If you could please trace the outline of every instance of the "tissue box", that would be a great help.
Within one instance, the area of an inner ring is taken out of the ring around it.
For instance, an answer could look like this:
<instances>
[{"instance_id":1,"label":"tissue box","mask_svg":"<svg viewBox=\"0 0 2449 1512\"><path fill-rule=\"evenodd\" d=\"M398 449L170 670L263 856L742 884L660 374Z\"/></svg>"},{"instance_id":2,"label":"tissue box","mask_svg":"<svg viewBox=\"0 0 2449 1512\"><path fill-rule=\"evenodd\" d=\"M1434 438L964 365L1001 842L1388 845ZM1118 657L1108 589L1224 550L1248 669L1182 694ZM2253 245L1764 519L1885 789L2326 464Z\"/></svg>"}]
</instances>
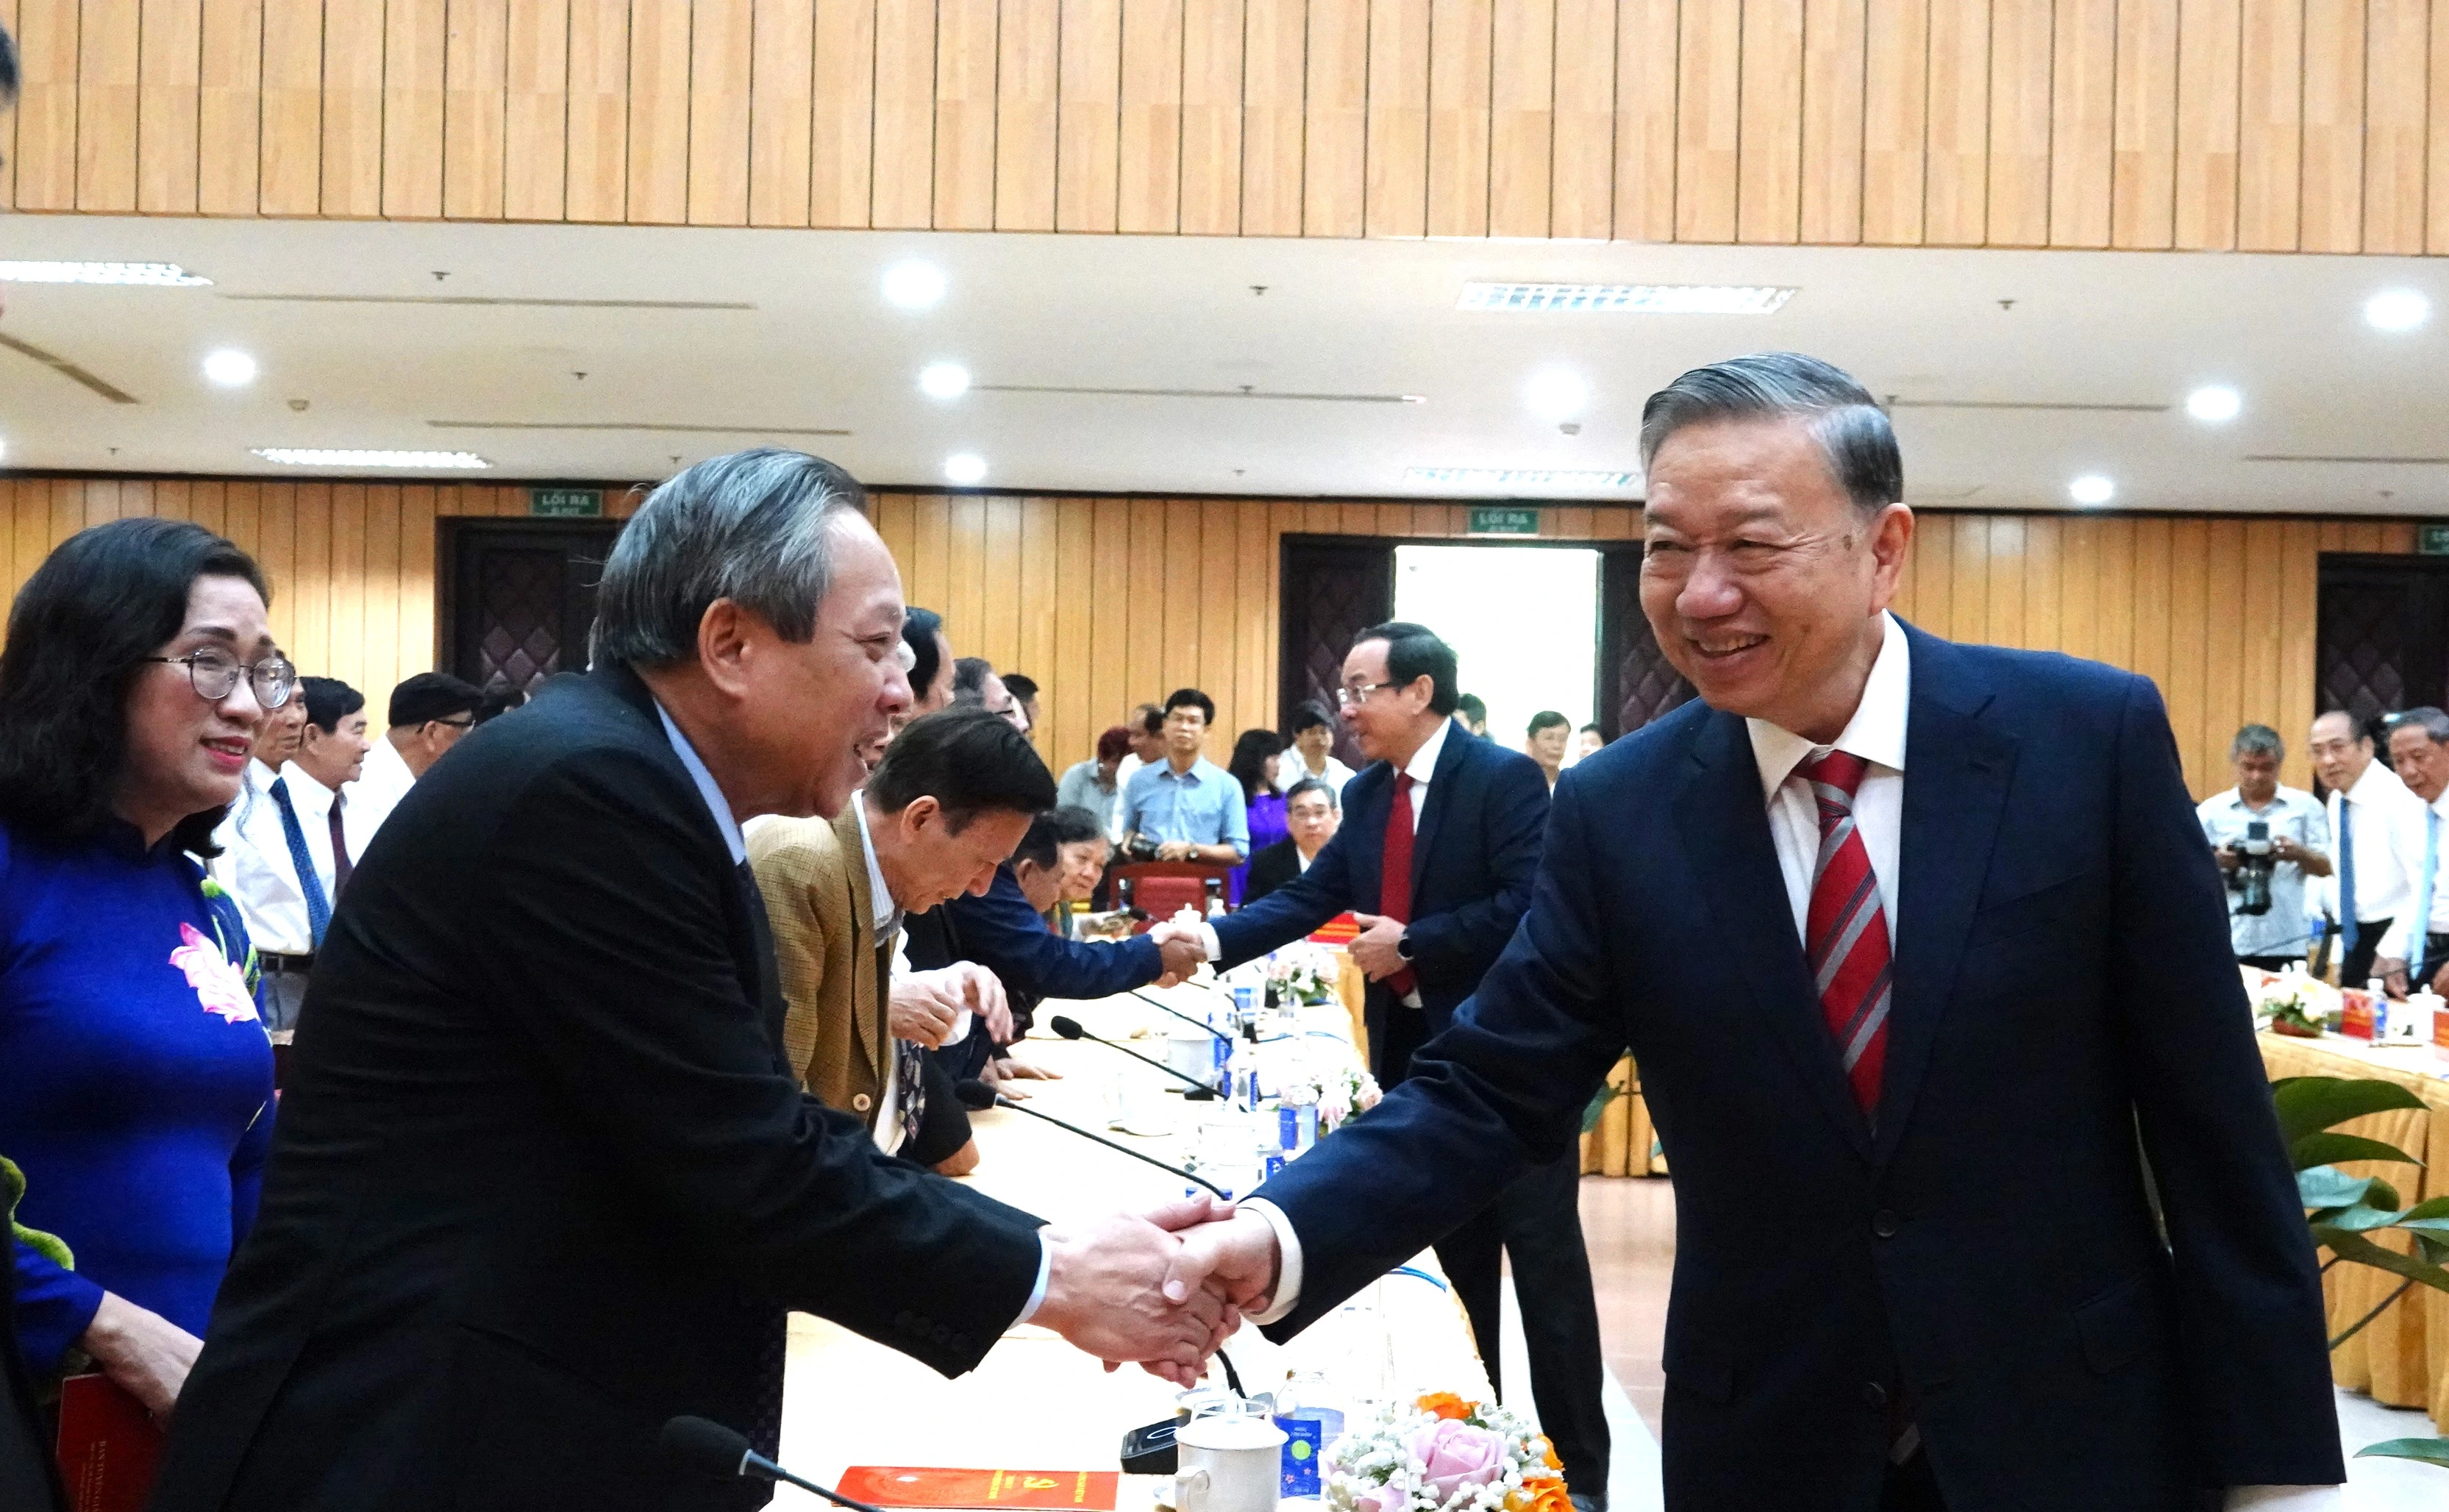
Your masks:
<instances>
[{"instance_id":1,"label":"tissue box","mask_svg":"<svg viewBox=\"0 0 2449 1512\"><path fill-rule=\"evenodd\" d=\"M2340 1033L2344 1036L2369 1041L2377 1039L2383 1002L2366 991L2349 989L2342 991L2343 1016Z\"/></svg>"}]
</instances>

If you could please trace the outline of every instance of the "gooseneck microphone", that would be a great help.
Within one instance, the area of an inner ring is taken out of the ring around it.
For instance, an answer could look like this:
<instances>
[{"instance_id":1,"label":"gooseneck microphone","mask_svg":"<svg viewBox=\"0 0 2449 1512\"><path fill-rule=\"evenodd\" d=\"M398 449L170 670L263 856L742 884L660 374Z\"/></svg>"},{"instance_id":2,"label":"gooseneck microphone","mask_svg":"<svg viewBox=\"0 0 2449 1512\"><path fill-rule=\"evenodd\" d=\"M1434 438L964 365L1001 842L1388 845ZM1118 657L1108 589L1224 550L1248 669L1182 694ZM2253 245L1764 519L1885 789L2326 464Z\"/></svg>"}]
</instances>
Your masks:
<instances>
[{"instance_id":1,"label":"gooseneck microphone","mask_svg":"<svg viewBox=\"0 0 2449 1512\"><path fill-rule=\"evenodd\" d=\"M811 1492L851 1512L881 1512L877 1507L844 1497L838 1492L797 1476L754 1450L744 1434L703 1417L678 1416L668 1420L660 1432L659 1446L667 1462L712 1477L752 1479L784 1483Z\"/></svg>"},{"instance_id":2,"label":"gooseneck microphone","mask_svg":"<svg viewBox=\"0 0 2449 1512\"><path fill-rule=\"evenodd\" d=\"M1187 1170L1168 1164L1079 1126L1036 1110L999 1094L981 1080L967 1079L955 1083L955 1095L964 1107L975 1112L997 1106L1025 1114L1208 1190L1220 1198L1230 1202L1230 1195L1211 1182Z\"/></svg>"},{"instance_id":3,"label":"gooseneck microphone","mask_svg":"<svg viewBox=\"0 0 2449 1512\"><path fill-rule=\"evenodd\" d=\"M1186 1100L1214 1100L1218 1095L1214 1088L1154 1058L1141 1054L1112 1040L1104 1038L1088 1031L1073 1018L1058 1015L1051 1020L1051 1027L1061 1037L1070 1040L1086 1039L1099 1043L1140 1061L1186 1084L1188 1089L1184 1095Z\"/></svg>"},{"instance_id":4,"label":"gooseneck microphone","mask_svg":"<svg viewBox=\"0 0 2449 1512\"><path fill-rule=\"evenodd\" d=\"M1227 1043L1232 1043L1232 1037L1217 1030L1205 1021L1188 1015L1140 990L1130 989L1129 995L1166 1013L1196 1027Z\"/></svg>"}]
</instances>

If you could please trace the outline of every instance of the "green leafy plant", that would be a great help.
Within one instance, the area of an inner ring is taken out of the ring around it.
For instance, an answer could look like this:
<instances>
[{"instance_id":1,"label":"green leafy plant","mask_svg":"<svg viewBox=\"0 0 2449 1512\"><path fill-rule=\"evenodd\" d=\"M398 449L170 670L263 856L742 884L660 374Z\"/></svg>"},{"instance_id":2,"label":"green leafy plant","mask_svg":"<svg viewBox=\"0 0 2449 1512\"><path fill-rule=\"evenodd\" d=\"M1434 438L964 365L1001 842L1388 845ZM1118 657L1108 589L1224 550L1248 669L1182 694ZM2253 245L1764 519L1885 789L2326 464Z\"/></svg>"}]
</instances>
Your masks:
<instances>
[{"instance_id":1,"label":"green leafy plant","mask_svg":"<svg viewBox=\"0 0 2449 1512\"><path fill-rule=\"evenodd\" d=\"M2275 1105L2314 1240L2332 1254L2324 1270L2344 1261L2368 1266L2402 1278L2383 1301L2328 1342L2335 1350L2420 1284L2449 1293L2449 1194L2402 1208L2395 1187L2377 1177L2354 1177L2336 1168L2341 1161L2382 1161L2420 1166L2423 1163L2382 1141L2334 1132L2337 1124L2382 1112L2428 1109L2409 1088L2375 1078L2288 1077L2272 1083ZM2449 1438L2390 1440L2365 1447L2358 1456L2402 1458L2449 1466ZM2412 1252L2401 1252L2377 1242L2374 1236L2391 1231L2409 1236Z\"/></svg>"}]
</instances>

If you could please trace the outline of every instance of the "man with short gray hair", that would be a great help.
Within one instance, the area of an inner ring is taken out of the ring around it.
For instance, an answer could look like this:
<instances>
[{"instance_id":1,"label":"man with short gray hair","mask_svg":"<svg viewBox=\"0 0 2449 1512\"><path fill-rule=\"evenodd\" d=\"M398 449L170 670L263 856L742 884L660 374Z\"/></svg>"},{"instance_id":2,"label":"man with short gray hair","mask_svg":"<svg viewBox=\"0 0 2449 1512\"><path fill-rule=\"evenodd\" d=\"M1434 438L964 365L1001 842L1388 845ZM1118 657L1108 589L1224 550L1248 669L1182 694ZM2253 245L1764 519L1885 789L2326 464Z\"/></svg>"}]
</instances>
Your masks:
<instances>
[{"instance_id":1,"label":"man with short gray hair","mask_svg":"<svg viewBox=\"0 0 2449 1512\"><path fill-rule=\"evenodd\" d=\"M2250 723L2238 730L2229 752L2237 785L2202 802L2196 815L2227 882L2232 949L2240 963L2274 972L2305 962L2313 932L2306 902L2306 879L2331 875L2329 822L2322 804L2310 793L2280 785L2277 774L2285 754L2281 737L2267 726Z\"/></svg>"},{"instance_id":2,"label":"man with short gray hair","mask_svg":"<svg viewBox=\"0 0 2449 1512\"><path fill-rule=\"evenodd\" d=\"M562 1506L631 1512L717 1512L762 1502L764 1487L659 1463L655 1432L672 1416L701 1415L740 1427L769 1456L779 1433L785 1308L821 1314L951 1375L969 1370L1015 1322L1034 1320L1109 1360L1139 1360L1186 1385L1212 1347L1222 1307L1176 1276L1174 1226L1208 1212L1205 1202L1060 1230L878 1151L860 1117L804 1096L783 1053L784 998L740 824L753 815L835 816L865 775L860 754L910 703L900 579L847 474L812 456L765 449L702 462L659 487L627 527L603 573L596 665L472 735L411 788L340 899L308 991L317 1020L292 1060L260 1217L229 1274L176 1417L154 1508L161 1512L496 1512Z\"/></svg>"},{"instance_id":3,"label":"man with short gray hair","mask_svg":"<svg viewBox=\"0 0 2449 1512\"><path fill-rule=\"evenodd\" d=\"M2392 996L2402 997L2420 985L2449 996L2449 888L2441 878L2444 819L2449 819L2449 711L2425 706L2397 717L2390 725L2388 744L2393 766L2415 801L2399 826L2395 857L2411 888L2409 901L2383 937L2375 968Z\"/></svg>"}]
</instances>

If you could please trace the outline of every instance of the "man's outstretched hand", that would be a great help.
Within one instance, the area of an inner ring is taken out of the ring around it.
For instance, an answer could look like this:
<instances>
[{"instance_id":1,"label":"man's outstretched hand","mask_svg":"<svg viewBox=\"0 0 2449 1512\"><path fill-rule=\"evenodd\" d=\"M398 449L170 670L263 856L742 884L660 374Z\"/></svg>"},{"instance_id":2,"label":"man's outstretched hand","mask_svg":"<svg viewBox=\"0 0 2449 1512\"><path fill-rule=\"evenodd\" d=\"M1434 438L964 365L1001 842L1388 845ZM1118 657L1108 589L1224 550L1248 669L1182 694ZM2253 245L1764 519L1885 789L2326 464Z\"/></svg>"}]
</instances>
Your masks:
<instances>
[{"instance_id":1,"label":"man's outstretched hand","mask_svg":"<svg viewBox=\"0 0 2449 1512\"><path fill-rule=\"evenodd\" d=\"M1074 1229L1047 1229L1050 1263L1046 1294L1032 1319L1107 1363L1138 1362L1150 1372L1186 1387L1196 1385L1208 1360L1238 1325L1240 1314L1221 1287L1206 1285L1215 1247L1205 1244L1194 1252L1173 1231L1229 1225L1231 1207L1204 1195L1164 1205L1143 1215L1119 1214Z\"/></svg>"},{"instance_id":2,"label":"man's outstretched hand","mask_svg":"<svg viewBox=\"0 0 2449 1512\"><path fill-rule=\"evenodd\" d=\"M1274 1227L1255 1211L1236 1208L1215 1221L1205 1222L1183 1231L1184 1269L1200 1274L1205 1289L1219 1295L1235 1313L1263 1313L1273 1301L1280 1278L1282 1259Z\"/></svg>"}]
</instances>

